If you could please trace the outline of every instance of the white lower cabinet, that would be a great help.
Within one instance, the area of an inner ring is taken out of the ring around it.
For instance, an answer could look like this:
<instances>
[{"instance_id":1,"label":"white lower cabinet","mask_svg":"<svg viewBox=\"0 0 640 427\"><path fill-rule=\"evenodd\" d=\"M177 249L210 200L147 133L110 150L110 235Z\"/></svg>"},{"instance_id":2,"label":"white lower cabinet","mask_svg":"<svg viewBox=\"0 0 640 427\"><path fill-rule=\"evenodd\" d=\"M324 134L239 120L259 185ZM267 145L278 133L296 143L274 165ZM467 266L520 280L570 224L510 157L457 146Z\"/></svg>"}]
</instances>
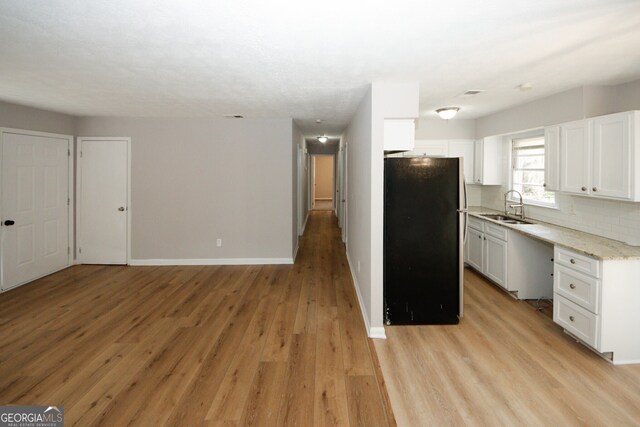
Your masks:
<instances>
[{"instance_id":1,"label":"white lower cabinet","mask_svg":"<svg viewBox=\"0 0 640 427\"><path fill-rule=\"evenodd\" d=\"M536 299L542 297L551 297L553 290L553 281L552 277L553 269L553 247L545 243L529 238L518 232L511 230L492 222L470 217L465 256L466 263L495 283L509 292L518 299Z\"/></svg>"},{"instance_id":2,"label":"white lower cabinet","mask_svg":"<svg viewBox=\"0 0 640 427\"><path fill-rule=\"evenodd\" d=\"M468 228L466 262L471 266L477 270L481 271L483 267L483 238L484 236L482 232L472 228Z\"/></svg>"},{"instance_id":3,"label":"white lower cabinet","mask_svg":"<svg viewBox=\"0 0 640 427\"><path fill-rule=\"evenodd\" d=\"M640 335L637 330L640 325L640 311L637 306L640 299L640 260L599 260L556 246L554 256L554 321L570 334L585 344L591 347L616 364L640 363Z\"/></svg>"},{"instance_id":4,"label":"white lower cabinet","mask_svg":"<svg viewBox=\"0 0 640 427\"><path fill-rule=\"evenodd\" d=\"M486 234L484 237L484 249L485 259L483 272L486 276L497 284L506 289L507 289L507 242Z\"/></svg>"}]
</instances>

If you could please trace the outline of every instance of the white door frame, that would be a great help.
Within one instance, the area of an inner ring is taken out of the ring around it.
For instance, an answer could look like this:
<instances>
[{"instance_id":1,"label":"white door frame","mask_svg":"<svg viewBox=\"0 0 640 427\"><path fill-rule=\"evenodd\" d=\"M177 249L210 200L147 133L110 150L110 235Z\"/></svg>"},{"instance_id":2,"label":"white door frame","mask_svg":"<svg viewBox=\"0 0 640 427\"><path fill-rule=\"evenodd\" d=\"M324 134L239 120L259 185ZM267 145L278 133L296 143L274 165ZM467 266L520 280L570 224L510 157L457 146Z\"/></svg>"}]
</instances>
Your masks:
<instances>
[{"instance_id":1,"label":"white door frame","mask_svg":"<svg viewBox=\"0 0 640 427\"><path fill-rule=\"evenodd\" d=\"M310 155L309 158L310 167L309 168L309 179L308 181L309 187L308 198L309 196L308 205L308 210L310 211L314 209L315 203L315 160L314 155Z\"/></svg>"},{"instance_id":2,"label":"white door frame","mask_svg":"<svg viewBox=\"0 0 640 427\"><path fill-rule=\"evenodd\" d=\"M303 215L303 191L302 187L303 183L303 175L305 171L304 166L304 148L297 144L297 236L303 235L302 234L304 220Z\"/></svg>"},{"instance_id":3,"label":"white door frame","mask_svg":"<svg viewBox=\"0 0 640 427\"><path fill-rule=\"evenodd\" d=\"M78 234L77 235L78 244L81 240L80 229L81 219L81 192L82 170L82 143L85 141L124 141L127 145L127 205L126 209L127 213L126 218L127 222L126 233L126 237L127 241L126 246L126 259L127 265L131 265L131 218L132 214L131 203L131 137L77 137L77 143L76 160L78 167L78 171L76 184L77 200L77 215L76 213ZM77 254L75 259L78 260Z\"/></svg>"},{"instance_id":4,"label":"white door frame","mask_svg":"<svg viewBox=\"0 0 640 427\"><path fill-rule=\"evenodd\" d=\"M2 164L3 160L2 156L4 143L4 135L8 133L14 134L35 136L48 137L67 140L68 154L68 248L69 246L66 268L75 263L74 212L73 206L75 206L73 187L75 171L71 155L74 145L74 136L62 134L34 131L4 127L0 127L0 201L2 200ZM4 292L4 273L2 259L3 261L3 246L0 242L0 292ZM2 204L0 203L0 220L4 221L4 213L2 210ZM0 239L4 240L4 226L1 226ZM36 281L39 277L32 279ZM12 289L21 285L18 285L11 288Z\"/></svg>"},{"instance_id":5,"label":"white door frame","mask_svg":"<svg viewBox=\"0 0 640 427\"><path fill-rule=\"evenodd\" d=\"M348 210L348 193L347 189L348 185L348 145L345 140L342 146L342 184L341 182L342 189L341 200L342 206L342 240L347 246L347 236L348 218L347 214ZM345 203L342 203L343 199Z\"/></svg>"}]
</instances>

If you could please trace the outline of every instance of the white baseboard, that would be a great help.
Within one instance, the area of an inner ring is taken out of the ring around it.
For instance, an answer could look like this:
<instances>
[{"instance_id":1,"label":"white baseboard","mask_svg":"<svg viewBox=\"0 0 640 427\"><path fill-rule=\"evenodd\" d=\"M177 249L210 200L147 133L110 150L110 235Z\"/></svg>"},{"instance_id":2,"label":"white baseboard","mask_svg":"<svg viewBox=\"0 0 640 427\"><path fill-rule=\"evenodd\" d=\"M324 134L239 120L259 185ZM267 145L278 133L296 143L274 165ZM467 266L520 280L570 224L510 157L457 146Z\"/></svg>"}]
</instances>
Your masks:
<instances>
[{"instance_id":1,"label":"white baseboard","mask_svg":"<svg viewBox=\"0 0 640 427\"><path fill-rule=\"evenodd\" d=\"M290 258L219 258L217 259L131 259L129 265L134 266L168 266L191 265L257 265L280 264L293 264L294 260Z\"/></svg>"},{"instance_id":2,"label":"white baseboard","mask_svg":"<svg viewBox=\"0 0 640 427\"><path fill-rule=\"evenodd\" d=\"M369 330L369 336L370 338L381 339L386 339L386 335L384 327L371 327Z\"/></svg>"},{"instance_id":3,"label":"white baseboard","mask_svg":"<svg viewBox=\"0 0 640 427\"><path fill-rule=\"evenodd\" d=\"M297 255L299 248L299 238L297 238L296 242L296 246L294 250L292 259L294 264L297 257Z\"/></svg>"},{"instance_id":4,"label":"white baseboard","mask_svg":"<svg viewBox=\"0 0 640 427\"><path fill-rule=\"evenodd\" d=\"M307 216L306 214L305 218L300 235L303 235L306 228L307 223L309 216L309 212L311 211L307 211Z\"/></svg>"},{"instance_id":5,"label":"white baseboard","mask_svg":"<svg viewBox=\"0 0 640 427\"><path fill-rule=\"evenodd\" d=\"M386 339L386 334L383 326L379 327L371 327L369 319L365 309L364 301L360 292L359 287L356 276L353 269L352 263L349 256L348 251L346 251L348 263L352 277L359 304L367 333L369 338Z\"/></svg>"}]
</instances>

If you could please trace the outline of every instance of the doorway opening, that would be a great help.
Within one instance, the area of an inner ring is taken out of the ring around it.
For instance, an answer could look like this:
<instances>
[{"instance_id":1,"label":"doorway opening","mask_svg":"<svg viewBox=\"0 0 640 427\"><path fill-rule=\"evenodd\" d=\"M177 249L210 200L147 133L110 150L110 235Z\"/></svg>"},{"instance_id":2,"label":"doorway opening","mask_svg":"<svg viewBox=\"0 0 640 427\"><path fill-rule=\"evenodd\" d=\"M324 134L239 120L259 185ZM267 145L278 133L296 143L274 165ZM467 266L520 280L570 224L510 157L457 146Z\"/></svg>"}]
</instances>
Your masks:
<instances>
[{"instance_id":1,"label":"doorway opening","mask_svg":"<svg viewBox=\"0 0 640 427\"><path fill-rule=\"evenodd\" d=\"M313 165L312 206L313 210L334 210L335 166L335 155L313 155Z\"/></svg>"}]
</instances>

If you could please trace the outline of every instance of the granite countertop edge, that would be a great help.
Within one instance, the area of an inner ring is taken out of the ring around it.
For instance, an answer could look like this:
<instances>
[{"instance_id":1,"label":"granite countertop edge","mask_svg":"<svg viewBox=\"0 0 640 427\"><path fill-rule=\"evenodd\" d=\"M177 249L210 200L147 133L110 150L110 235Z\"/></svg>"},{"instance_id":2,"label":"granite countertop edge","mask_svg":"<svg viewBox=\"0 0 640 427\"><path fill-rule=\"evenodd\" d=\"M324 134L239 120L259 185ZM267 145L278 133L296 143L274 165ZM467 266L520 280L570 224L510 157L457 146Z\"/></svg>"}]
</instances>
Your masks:
<instances>
[{"instance_id":1,"label":"granite countertop edge","mask_svg":"<svg viewBox=\"0 0 640 427\"><path fill-rule=\"evenodd\" d=\"M640 260L640 247L631 246L619 241L564 227L528 218L525 219L532 225L514 224L507 224L482 216L482 214L504 214L504 212L478 206L473 206L469 209L469 215L515 231L532 238L575 251L595 259L604 260Z\"/></svg>"}]
</instances>

